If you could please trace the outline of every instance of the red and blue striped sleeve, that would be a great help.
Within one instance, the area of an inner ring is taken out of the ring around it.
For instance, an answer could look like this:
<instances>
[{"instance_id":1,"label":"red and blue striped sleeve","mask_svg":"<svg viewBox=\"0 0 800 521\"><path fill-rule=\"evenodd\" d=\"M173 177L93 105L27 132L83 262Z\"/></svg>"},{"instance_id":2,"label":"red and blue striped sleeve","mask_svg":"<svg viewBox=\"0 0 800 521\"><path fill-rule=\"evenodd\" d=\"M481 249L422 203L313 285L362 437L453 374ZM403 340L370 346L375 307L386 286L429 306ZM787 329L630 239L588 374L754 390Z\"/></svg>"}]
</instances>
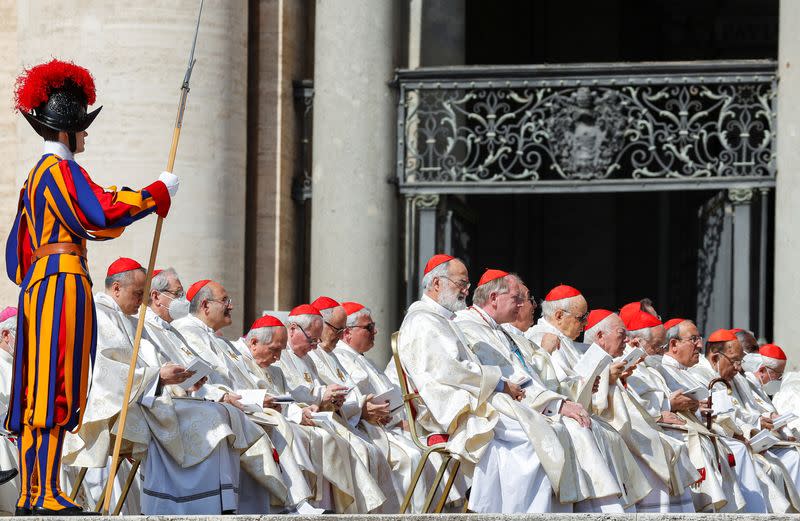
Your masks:
<instances>
[{"instance_id":1,"label":"red and blue striped sleeve","mask_svg":"<svg viewBox=\"0 0 800 521\"><path fill-rule=\"evenodd\" d=\"M88 239L101 240L115 237L121 234L124 227L152 213L165 217L169 211L171 200L164 182L157 181L138 191L125 188L118 190L107 190L93 182L84 169L74 161L62 160L50 170L57 189L50 191L65 225L78 235Z\"/></svg>"}]
</instances>

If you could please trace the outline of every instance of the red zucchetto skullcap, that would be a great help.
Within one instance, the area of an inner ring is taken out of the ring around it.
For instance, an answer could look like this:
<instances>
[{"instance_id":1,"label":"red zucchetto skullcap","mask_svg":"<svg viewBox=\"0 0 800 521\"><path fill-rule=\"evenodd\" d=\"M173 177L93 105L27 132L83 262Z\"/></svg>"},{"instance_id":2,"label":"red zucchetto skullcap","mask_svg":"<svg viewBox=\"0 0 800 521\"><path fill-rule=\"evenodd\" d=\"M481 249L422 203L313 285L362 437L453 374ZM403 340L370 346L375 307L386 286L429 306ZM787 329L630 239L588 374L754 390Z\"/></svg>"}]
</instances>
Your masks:
<instances>
[{"instance_id":1,"label":"red zucchetto skullcap","mask_svg":"<svg viewBox=\"0 0 800 521\"><path fill-rule=\"evenodd\" d=\"M673 318L669 320L667 320L664 324L665 331L666 330L668 330L683 322L687 320L688 319L680 318Z\"/></svg>"},{"instance_id":2,"label":"red zucchetto skullcap","mask_svg":"<svg viewBox=\"0 0 800 521\"><path fill-rule=\"evenodd\" d=\"M301 304L291 310L289 316L308 315L312 315L321 316L321 314L317 308L309 304Z\"/></svg>"},{"instance_id":3,"label":"red zucchetto skullcap","mask_svg":"<svg viewBox=\"0 0 800 521\"><path fill-rule=\"evenodd\" d=\"M107 274L108 277L122 273L128 271L142 268L141 264L134 260L133 259L121 257L116 260L108 267Z\"/></svg>"},{"instance_id":4,"label":"red zucchetto skullcap","mask_svg":"<svg viewBox=\"0 0 800 521\"><path fill-rule=\"evenodd\" d=\"M586 330L590 329L612 314L614 312L604 309L595 309L590 312L588 316L587 321L585 328Z\"/></svg>"},{"instance_id":5,"label":"red zucchetto skullcap","mask_svg":"<svg viewBox=\"0 0 800 521\"><path fill-rule=\"evenodd\" d=\"M624 305L620 309L618 314L623 321L626 325L628 321L639 312L643 310L641 308L641 304L638 300Z\"/></svg>"},{"instance_id":6,"label":"red zucchetto skullcap","mask_svg":"<svg viewBox=\"0 0 800 521\"><path fill-rule=\"evenodd\" d=\"M545 300L548 301L556 301L581 295L579 291L573 287L566 285L559 285L554 288L546 295Z\"/></svg>"},{"instance_id":7,"label":"red zucchetto skullcap","mask_svg":"<svg viewBox=\"0 0 800 521\"><path fill-rule=\"evenodd\" d=\"M659 319L651 314L644 311L640 311L633 314L629 313L627 320L623 319L626 329L630 331L634 331L642 329L655 327L661 325L662 323Z\"/></svg>"},{"instance_id":8,"label":"red zucchetto skullcap","mask_svg":"<svg viewBox=\"0 0 800 521\"><path fill-rule=\"evenodd\" d=\"M186 292L186 296L187 300L191 301L200 289L201 289L206 285L212 281L209 279L205 279L196 282L190 286Z\"/></svg>"},{"instance_id":9,"label":"red zucchetto skullcap","mask_svg":"<svg viewBox=\"0 0 800 521\"><path fill-rule=\"evenodd\" d=\"M432 270L438 266L455 258L446 254L437 254L430 258L426 265L424 270L424 274L428 274Z\"/></svg>"},{"instance_id":10,"label":"red zucchetto skullcap","mask_svg":"<svg viewBox=\"0 0 800 521\"><path fill-rule=\"evenodd\" d=\"M164 270L161 269L155 269L153 272L153 277L157 276L159 274Z\"/></svg>"},{"instance_id":11,"label":"red zucchetto skullcap","mask_svg":"<svg viewBox=\"0 0 800 521\"><path fill-rule=\"evenodd\" d=\"M764 357L769 358L780 360L787 360L785 352L778 346L774 344L763 344L759 349L759 354Z\"/></svg>"},{"instance_id":12,"label":"red zucchetto skullcap","mask_svg":"<svg viewBox=\"0 0 800 521\"><path fill-rule=\"evenodd\" d=\"M346 312L348 316L361 310L366 306L356 302L343 302L342 305Z\"/></svg>"},{"instance_id":13,"label":"red zucchetto skullcap","mask_svg":"<svg viewBox=\"0 0 800 521\"><path fill-rule=\"evenodd\" d=\"M250 329L253 330L261 328L272 327L286 327L278 318L270 315L265 315L255 320Z\"/></svg>"},{"instance_id":14,"label":"red zucchetto skullcap","mask_svg":"<svg viewBox=\"0 0 800 521\"><path fill-rule=\"evenodd\" d=\"M735 341L736 339L735 333L730 330L726 329L718 329L709 336L707 340L709 342L724 342Z\"/></svg>"},{"instance_id":15,"label":"red zucchetto skullcap","mask_svg":"<svg viewBox=\"0 0 800 521\"><path fill-rule=\"evenodd\" d=\"M314 301L310 304L319 310L323 310L330 309L335 307L340 306L340 303L333 299L329 297L325 296L320 296Z\"/></svg>"},{"instance_id":16,"label":"red zucchetto skullcap","mask_svg":"<svg viewBox=\"0 0 800 521\"><path fill-rule=\"evenodd\" d=\"M509 275L509 273L505 271L496 269L487 269L483 274L478 282L477 286L481 286L487 283L497 279L502 278Z\"/></svg>"}]
</instances>

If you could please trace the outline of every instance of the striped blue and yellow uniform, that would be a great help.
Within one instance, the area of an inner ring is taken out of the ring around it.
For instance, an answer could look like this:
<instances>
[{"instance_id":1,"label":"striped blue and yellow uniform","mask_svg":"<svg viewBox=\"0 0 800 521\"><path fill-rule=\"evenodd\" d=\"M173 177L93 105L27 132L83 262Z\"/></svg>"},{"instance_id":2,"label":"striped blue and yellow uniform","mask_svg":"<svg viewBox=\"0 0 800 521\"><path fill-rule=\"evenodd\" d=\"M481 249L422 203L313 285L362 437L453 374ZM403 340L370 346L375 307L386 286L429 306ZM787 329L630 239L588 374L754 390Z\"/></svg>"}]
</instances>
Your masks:
<instances>
[{"instance_id":1,"label":"striped blue and yellow uniform","mask_svg":"<svg viewBox=\"0 0 800 521\"><path fill-rule=\"evenodd\" d=\"M96 318L86 258L70 254L53 254L32 261L32 254L41 246L53 243L72 243L84 246L87 240L107 240L119 236L127 225L154 212L165 217L170 205L170 198L164 183L157 181L140 191L111 189L107 191L93 182L85 171L73 160L63 160L55 154L45 154L31 171L20 193L18 212L6 246L6 266L8 277L20 286L18 329L9 409L5 422L6 429L17 434L20 456L21 493L18 506L22 508L40 507L56 510L75 505L60 490L59 479L61 448L65 432L79 429L85 408L90 366L93 362L96 342Z\"/></svg>"}]
</instances>

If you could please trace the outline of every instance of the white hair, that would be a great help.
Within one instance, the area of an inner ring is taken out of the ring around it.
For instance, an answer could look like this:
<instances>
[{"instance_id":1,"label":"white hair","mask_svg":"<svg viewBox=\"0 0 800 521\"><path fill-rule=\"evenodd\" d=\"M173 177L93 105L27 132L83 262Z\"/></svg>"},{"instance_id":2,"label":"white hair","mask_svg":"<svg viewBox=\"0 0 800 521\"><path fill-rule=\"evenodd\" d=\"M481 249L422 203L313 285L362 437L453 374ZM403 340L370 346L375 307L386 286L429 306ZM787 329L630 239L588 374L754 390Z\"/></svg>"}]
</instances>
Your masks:
<instances>
[{"instance_id":1,"label":"white hair","mask_svg":"<svg viewBox=\"0 0 800 521\"><path fill-rule=\"evenodd\" d=\"M16 336L17 322L17 318L19 318L15 315L8 318L2 322L0 322L0 332L4 331L8 331Z\"/></svg>"},{"instance_id":2,"label":"white hair","mask_svg":"<svg viewBox=\"0 0 800 521\"><path fill-rule=\"evenodd\" d=\"M271 341L274 335L276 329L285 326L273 326L269 327L264 327L252 329L249 331L245 337L246 342L254 339L261 344L265 344Z\"/></svg>"},{"instance_id":3,"label":"white hair","mask_svg":"<svg viewBox=\"0 0 800 521\"><path fill-rule=\"evenodd\" d=\"M332 314L335 308L340 306L334 306L329 308L323 309L319 309L320 313L322 316L323 320L327 320Z\"/></svg>"},{"instance_id":4,"label":"white hair","mask_svg":"<svg viewBox=\"0 0 800 521\"><path fill-rule=\"evenodd\" d=\"M423 293L428 290L429 290L432 285L434 280L438 278L443 278L447 277L448 273L448 268L451 260L438 265L425 275L424 276L421 283L421 292Z\"/></svg>"},{"instance_id":5,"label":"white hair","mask_svg":"<svg viewBox=\"0 0 800 521\"><path fill-rule=\"evenodd\" d=\"M203 301L213 300L213 289L209 282L200 289L197 292L190 301L189 313L196 315L200 310Z\"/></svg>"},{"instance_id":6,"label":"white hair","mask_svg":"<svg viewBox=\"0 0 800 521\"><path fill-rule=\"evenodd\" d=\"M649 327L640 329L627 332L629 339L640 338L644 340L650 342L653 338L653 331L654 327Z\"/></svg>"},{"instance_id":7,"label":"white hair","mask_svg":"<svg viewBox=\"0 0 800 521\"><path fill-rule=\"evenodd\" d=\"M488 301L491 293L501 294L505 294L509 292L509 284L512 280L516 280L518 284L523 285L522 281L518 275L512 273L506 276L497 278L475 288L472 299L474 304L478 306L484 306Z\"/></svg>"},{"instance_id":8,"label":"white hair","mask_svg":"<svg viewBox=\"0 0 800 521\"><path fill-rule=\"evenodd\" d=\"M669 343L673 339L678 339L680 336L680 326L685 322L690 320L684 320L666 330L666 342Z\"/></svg>"},{"instance_id":9,"label":"white hair","mask_svg":"<svg viewBox=\"0 0 800 521\"><path fill-rule=\"evenodd\" d=\"M369 316L371 319L371 311L368 307L364 307L358 311L351 314L347 316L346 327L354 327L362 316Z\"/></svg>"},{"instance_id":10,"label":"white hair","mask_svg":"<svg viewBox=\"0 0 800 521\"><path fill-rule=\"evenodd\" d=\"M300 327L304 330L308 330L316 321L322 322L322 317L318 315L312 314L304 314L300 315L289 316L285 322L287 328L294 324L298 325Z\"/></svg>"},{"instance_id":11,"label":"white hair","mask_svg":"<svg viewBox=\"0 0 800 521\"><path fill-rule=\"evenodd\" d=\"M580 294L575 296L551 301L543 300L541 303L542 316L546 319L552 318L558 310L568 311L572 308L574 303L580 298Z\"/></svg>"},{"instance_id":12,"label":"white hair","mask_svg":"<svg viewBox=\"0 0 800 521\"><path fill-rule=\"evenodd\" d=\"M161 270L157 275L153 276L151 283L151 291L156 291L160 293L165 292L169 287L169 280L173 275L177 280L178 276L174 268L168 266L168 268Z\"/></svg>"},{"instance_id":13,"label":"white hair","mask_svg":"<svg viewBox=\"0 0 800 521\"><path fill-rule=\"evenodd\" d=\"M599 332L607 334L612 332L612 318L616 315L610 314L599 322L590 328L585 330L584 335L584 343L589 344L594 343Z\"/></svg>"}]
</instances>

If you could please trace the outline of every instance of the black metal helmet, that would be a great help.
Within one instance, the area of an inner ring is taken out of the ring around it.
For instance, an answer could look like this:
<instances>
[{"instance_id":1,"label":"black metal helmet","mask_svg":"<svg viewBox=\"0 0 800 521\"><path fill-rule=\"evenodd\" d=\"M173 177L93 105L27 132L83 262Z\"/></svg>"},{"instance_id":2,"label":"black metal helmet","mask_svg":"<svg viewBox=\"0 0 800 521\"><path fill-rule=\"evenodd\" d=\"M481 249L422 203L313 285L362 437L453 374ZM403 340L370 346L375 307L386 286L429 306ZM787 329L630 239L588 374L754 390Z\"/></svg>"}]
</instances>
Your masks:
<instances>
[{"instance_id":1,"label":"black metal helmet","mask_svg":"<svg viewBox=\"0 0 800 521\"><path fill-rule=\"evenodd\" d=\"M53 60L47 63L38 65L27 70L16 80L16 107L36 131L41 135L43 128L73 133L82 131L89 127L102 108L100 107L87 114L87 107L95 102L95 90L93 78L88 70L68 62Z\"/></svg>"}]
</instances>

